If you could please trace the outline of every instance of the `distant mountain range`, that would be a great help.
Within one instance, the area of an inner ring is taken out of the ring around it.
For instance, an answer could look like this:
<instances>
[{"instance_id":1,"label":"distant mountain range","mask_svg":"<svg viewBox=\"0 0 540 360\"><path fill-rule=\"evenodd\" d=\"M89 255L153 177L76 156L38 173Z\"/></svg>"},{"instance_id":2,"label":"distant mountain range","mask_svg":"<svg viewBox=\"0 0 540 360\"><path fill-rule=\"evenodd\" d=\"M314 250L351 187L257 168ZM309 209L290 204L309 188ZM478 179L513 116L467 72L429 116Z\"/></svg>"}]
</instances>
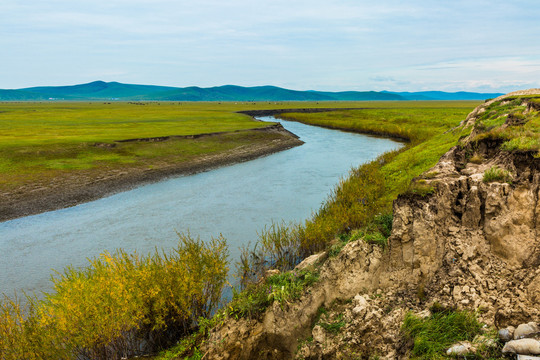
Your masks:
<instances>
[{"instance_id":1,"label":"distant mountain range","mask_svg":"<svg viewBox=\"0 0 540 360\"><path fill-rule=\"evenodd\" d=\"M503 95L498 93L486 93L426 91L422 92L356 91L333 92L315 91L296 91L273 86L244 87L231 85L207 88L202 88L193 86L183 88L160 86L126 84L115 82L96 81L91 83L69 86L56 86L34 87L18 89L0 90L0 101L39 101L56 100L89 101L237 101L336 101L389 100L483 100Z\"/></svg>"}]
</instances>

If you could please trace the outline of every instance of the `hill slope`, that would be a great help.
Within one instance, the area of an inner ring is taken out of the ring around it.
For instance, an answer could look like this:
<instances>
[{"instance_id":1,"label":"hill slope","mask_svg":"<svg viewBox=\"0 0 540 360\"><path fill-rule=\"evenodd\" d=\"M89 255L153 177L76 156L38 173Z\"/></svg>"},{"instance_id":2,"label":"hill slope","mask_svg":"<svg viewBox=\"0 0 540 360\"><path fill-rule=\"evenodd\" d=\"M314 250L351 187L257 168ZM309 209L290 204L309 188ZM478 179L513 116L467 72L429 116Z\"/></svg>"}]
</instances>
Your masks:
<instances>
[{"instance_id":1,"label":"hill slope","mask_svg":"<svg viewBox=\"0 0 540 360\"><path fill-rule=\"evenodd\" d=\"M501 94L464 93L466 92L452 93L439 92L403 93L363 91L326 92L322 91L300 91L271 86L244 87L232 85L204 88L194 86L181 88L162 86L126 84L115 82L94 81L90 83L68 86L47 86L8 90L0 90L0 101L30 101L53 100L104 101L110 100L133 101L357 101L390 100L463 100L492 98Z\"/></svg>"}]
</instances>

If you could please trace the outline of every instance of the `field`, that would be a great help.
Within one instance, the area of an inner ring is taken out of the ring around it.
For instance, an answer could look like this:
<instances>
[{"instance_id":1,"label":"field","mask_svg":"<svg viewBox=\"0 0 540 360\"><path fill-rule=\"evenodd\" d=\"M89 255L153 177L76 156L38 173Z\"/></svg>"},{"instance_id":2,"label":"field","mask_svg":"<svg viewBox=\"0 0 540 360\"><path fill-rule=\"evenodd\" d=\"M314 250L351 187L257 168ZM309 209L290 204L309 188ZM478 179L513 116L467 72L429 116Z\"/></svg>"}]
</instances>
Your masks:
<instances>
[{"instance_id":1,"label":"field","mask_svg":"<svg viewBox=\"0 0 540 360\"><path fill-rule=\"evenodd\" d=\"M209 167L220 166L252 158L299 145L301 143L282 131L256 131L269 126L237 111L269 108L298 107L299 103L180 103L176 102L118 103L42 102L38 103L0 103L0 221L72 205L97 198L145 182L158 180L166 176L204 170ZM161 138L156 141L127 141L142 138ZM347 103L334 103L334 107L351 106ZM201 134L215 134L211 136L189 137ZM313 103L309 106L324 106Z\"/></svg>"},{"instance_id":2,"label":"field","mask_svg":"<svg viewBox=\"0 0 540 360\"><path fill-rule=\"evenodd\" d=\"M224 151L264 140L259 136L251 138L245 134L241 136L199 139L195 142L179 139L163 142L140 142L118 143L117 140L203 134L218 132L231 132L265 127L269 124L254 121L247 115L235 113L236 111L266 108L298 107L296 103L251 103L247 104L191 103L53 103L0 103L0 190L9 191L31 182L63 176L67 172L94 169L125 168L142 164L151 169L159 160L175 163L191 160L197 156ZM351 106L347 103L323 104L334 107ZM324 106L315 104L303 104L300 106Z\"/></svg>"}]
</instances>

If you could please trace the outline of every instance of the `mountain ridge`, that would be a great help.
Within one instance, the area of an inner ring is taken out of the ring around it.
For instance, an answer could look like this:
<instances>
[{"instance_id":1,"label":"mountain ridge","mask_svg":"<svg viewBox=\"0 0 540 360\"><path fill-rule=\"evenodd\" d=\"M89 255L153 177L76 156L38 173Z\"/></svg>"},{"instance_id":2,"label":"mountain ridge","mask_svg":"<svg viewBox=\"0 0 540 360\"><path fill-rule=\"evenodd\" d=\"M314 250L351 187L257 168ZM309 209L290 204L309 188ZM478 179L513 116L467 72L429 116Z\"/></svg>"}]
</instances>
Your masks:
<instances>
[{"instance_id":1,"label":"mountain ridge","mask_svg":"<svg viewBox=\"0 0 540 360\"><path fill-rule=\"evenodd\" d=\"M99 80L88 83L64 86L42 86L17 89L0 89L0 101L32 101L55 100L80 101L105 101L109 100L130 101L359 101L392 100L406 101L415 100L483 100L503 95L498 93L457 92L451 93L439 91L408 92L374 91L341 91L337 92L308 90L293 90L270 85L249 87L233 85L227 85L204 88L196 86L178 87L151 85L127 84L116 82L106 82Z\"/></svg>"}]
</instances>

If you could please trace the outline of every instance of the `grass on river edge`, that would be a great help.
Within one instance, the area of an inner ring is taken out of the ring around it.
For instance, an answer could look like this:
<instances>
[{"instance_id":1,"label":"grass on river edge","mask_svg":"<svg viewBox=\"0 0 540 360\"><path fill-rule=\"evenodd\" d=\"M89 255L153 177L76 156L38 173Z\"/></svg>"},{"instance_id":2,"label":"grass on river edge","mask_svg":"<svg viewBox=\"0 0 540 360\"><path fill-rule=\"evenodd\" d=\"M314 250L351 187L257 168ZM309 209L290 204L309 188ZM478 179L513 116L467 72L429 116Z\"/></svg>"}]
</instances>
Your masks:
<instances>
[{"instance_id":1,"label":"grass on river edge","mask_svg":"<svg viewBox=\"0 0 540 360\"><path fill-rule=\"evenodd\" d=\"M254 274L249 280L255 280L267 267L291 268L299 259L326 248L334 237L371 225L376 217L391 213L391 203L398 194L408 190L412 179L431 167L464 134L461 129L453 129L477 103L470 102L406 102L376 103L354 103L363 110L348 110L311 114L284 114L284 118L310 124L346 130L407 138L410 142L400 150L381 155L377 160L352 170L348 178L341 181L318 212L304 223L289 227L275 226L264 232L256 252L251 249L246 250L240 272ZM140 289L141 284L149 284L148 276L166 280L158 268L178 264L188 264L197 258L195 254L186 260L180 255L138 259L120 254L117 258L105 257L102 261L94 260L94 266L75 274L70 270L55 286L64 292L49 295L47 307L37 301L29 318L21 317L16 304L4 301L1 305L0 333L17 334L18 338L12 341L39 341L36 348L41 350L50 346L64 346L69 340L62 340L55 328L70 328L70 321L76 321L78 332L89 326L95 336L102 325L110 336L104 338L96 337L94 343L85 343L85 339L80 339L69 352L80 354L89 349L93 350L96 358L111 358L111 347L122 345L138 336L155 339L156 334L164 335L163 346L169 341L165 322L169 319L183 324L174 334L193 332L189 323L200 310L176 309L179 305L174 298L155 296L160 289ZM246 290L237 294L231 303L211 319L197 321L200 330L176 347L162 354L161 358L185 357L200 358L196 344L204 339L204 333L212 325L221 321L227 316L257 316L273 301L285 301L298 295L299 290L316 280L315 274L302 274L293 276L284 275L275 279L269 278L262 284L271 296L253 296L262 293L257 286L246 286ZM127 283L120 288L111 286L125 296L129 293L130 285L136 291L151 294L144 299L148 313L141 313L141 323L129 323L130 328L110 327L123 319L132 319L124 307L109 295L91 297L105 303L72 302L74 298L84 298L84 292L100 289L99 282L107 279L107 284L116 279L109 274L120 266L123 270L117 285ZM220 261L220 245L216 243L215 247L207 250L209 255L205 261L210 266L200 270L202 275L220 272L228 266ZM99 315L99 309L110 308L102 323L95 323L95 316L89 324L69 315L89 311L80 306L91 306ZM191 290L203 298L215 297L215 285L209 292L203 288ZM199 242L187 239L183 247L197 248ZM55 320L58 313L65 314L62 325ZM40 337L45 330L54 335L53 337ZM255 259L271 259L262 263ZM149 332L142 336L139 331L145 330Z\"/></svg>"}]
</instances>

